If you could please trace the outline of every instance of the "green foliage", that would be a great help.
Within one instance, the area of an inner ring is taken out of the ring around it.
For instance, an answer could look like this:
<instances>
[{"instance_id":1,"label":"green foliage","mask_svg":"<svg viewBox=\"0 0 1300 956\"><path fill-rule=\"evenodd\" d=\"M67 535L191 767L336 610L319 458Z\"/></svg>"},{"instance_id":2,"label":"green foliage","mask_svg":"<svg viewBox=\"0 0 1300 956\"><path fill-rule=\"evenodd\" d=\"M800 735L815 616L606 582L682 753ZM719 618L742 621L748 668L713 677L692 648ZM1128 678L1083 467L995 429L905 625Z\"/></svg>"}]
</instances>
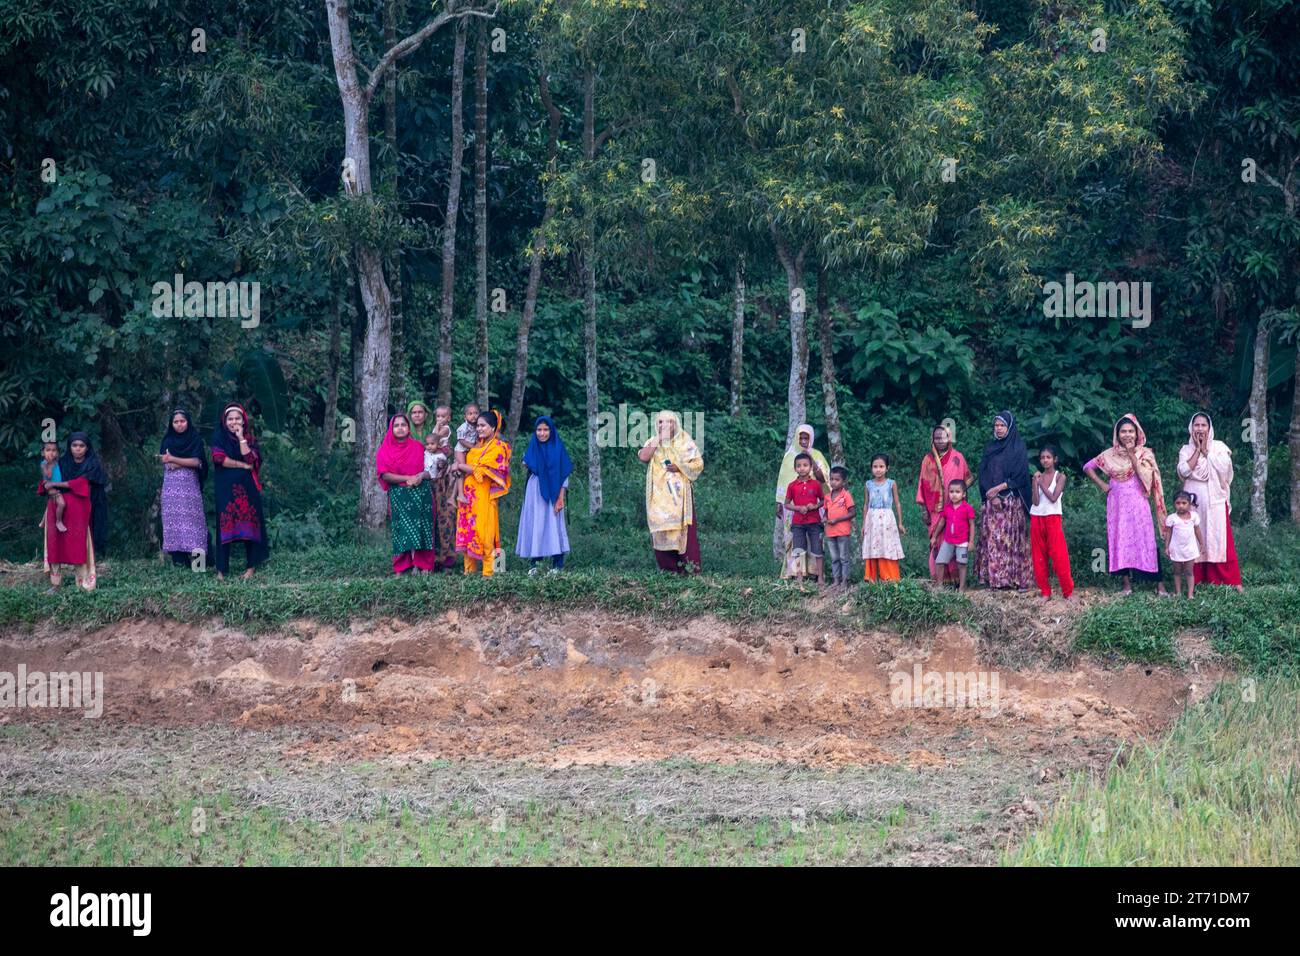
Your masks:
<instances>
[{"instance_id":1,"label":"green foliage","mask_svg":"<svg viewBox=\"0 0 1300 956\"><path fill-rule=\"evenodd\" d=\"M933 325L905 327L893 311L874 301L861 306L854 315L856 326L851 334L854 351L848 364L847 379L867 401L880 401L887 396L897 399L911 396L922 413L929 406L943 408L952 394L965 388L974 369L974 353L967 343L967 337Z\"/></svg>"}]
</instances>

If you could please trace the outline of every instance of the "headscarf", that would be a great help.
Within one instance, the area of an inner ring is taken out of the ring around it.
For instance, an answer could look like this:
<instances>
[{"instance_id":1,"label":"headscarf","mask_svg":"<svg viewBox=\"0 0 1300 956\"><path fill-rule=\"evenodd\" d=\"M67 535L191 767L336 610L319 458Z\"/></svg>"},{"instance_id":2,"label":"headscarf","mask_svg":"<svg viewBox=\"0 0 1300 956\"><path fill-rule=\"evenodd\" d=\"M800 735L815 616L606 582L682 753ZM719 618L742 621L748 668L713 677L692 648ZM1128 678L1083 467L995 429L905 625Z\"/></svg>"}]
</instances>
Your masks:
<instances>
[{"instance_id":1,"label":"headscarf","mask_svg":"<svg viewBox=\"0 0 1300 956\"><path fill-rule=\"evenodd\" d=\"M376 453L376 474L380 487L386 492L392 486L382 478L385 473L410 476L420 474L423 470L424 452L422 443L410 434L402 439L397 439L393 433L393 422L400 416L410 425L409 419L405 414L397 413L390 418L386 434Z\"/></svg>"},{"instance_id":2,"label":"headscarf","mask_svg":"<svg viewBox=\"0 0 1300 956\"><path fill-rule=\"evenodd\" d=\"M251 454L258 452L258 445L253 432L251 417L243 406L236 402L229 402L223 406L209 444L213 452L220 451L226 456L238 461L245 461L240 449L240 442L229 429L226 424L226 417L230 409L237 409L241 411L244 421L244 437L248 442ZM251 473L255 487L260 491L262 487L260 480L260 453Z\"/></svg>"},{"instance_id":3,"label":"headscarf","mask_svg":"<svg viewBox=\"0 0 1300 956\"><path fill-rule=\"evenodd\" d=\"M208 464L205 443L195 427L192 418L186 409L177 407L169 414L167 431L160 442L158 454L168 453L179 458L191 458L199 460L199 466L197 470L199 484L201 489L208 473ZM178 433L174 430L172 422L177 415L183 416L188 426L184 433Z\"/></svg>"},{"instance_id":4,"label":"headscarf","mask_svg":"<svg viewBox=\"0 0 1300 956\"><path fill-rule=\"evenodd\" d=\"M487 481L488 493L491 499L499 498L508 492L511 486L510 463L512 452L510 445L499 437L502 424L502 418L499 411L491 410L487 412L481 412L481 417L488 417L496 422L492 434L485 440L481 440L466 453L466 463L473 468L483 467L495 474L501 481Z\"/></svg>"},{"instance_id":5,"label":"headscarf","mask_svg":"<svg viewBox=\"0 0 1300 956\"><path fill-rule=\"evenodd\" d=\"M1146 445L1146 435L1136 416L1131 411L1116 421L1112 431L1112 445L1096 456L1095 463L1112 480L1125 481L1133 474L1134 468L1120 441L1119 432L1121 425L1127 422L1132 424L1136 431L1134 455L1137 466L1136 471L1145 493L1155 501L1159 519L1162 523L1166 513L1160 471L1154 454Z\"/></svg>"},{"instance_id":6,"label":"headscarf","mask_svg":"<svg viewBox=\"0 0 1300 956\"><path fill-rule=\"evenodd\" d=\"M89 437L84 431L70 433L66 446L66 450L59 460L59 464L61 479L66 482L80 477L85 479L92 485L107 486L109 478L101 460L91 444ZM71 451L72 442L81 441L86 445L86 454L79 464L74 458Z\"/></svg>"},{"instance_id":7,"label":"headscarf","mask_svg":"<svg viewBox=\"0 0 1300 956\"><path fill-rule=\"evenodd\" d=\"M806 433L809 437L807 452L828 481L830 467L822 453L814 448L815 430L810 424L804 423L797 427L791 444L784 455L778 475L775 500L781 503L785 502L788 485L798 477L794 467L796 455L805 452L799 443L799 435Z\"/></svg>"},{"instance_id":8,"label":"headscarf","mask_svg":"<svg viewBox=\"0 0 1300 956\"><path fill-rule=\"evenodd\" d=\"M422 444L435 424L435 414L423 400L417 399L410 402L406 409L406 418L411 431L411 435ZM410 417L412 410L418 406L425 410L425 423L417 429Z\"/></svg>"},{"instance_id":9,"label":"headscarf","mask_svg":"<svg viewBox=\"0 0 1300 956\"><path fill-rule=\"evenodd\" d=\"M1207 483L1210 504L1219 504L1229 500L1230 488L1234 470L1230 450L1226 444L1215 439L1213 420L1207 412L1197 412L1188 422L1189 441L1181 448L1179 456L1179 474L1185 469L1196 449L1193 434L1193 425L1196 417L1205 417L1209 426L1207 436L1207 454L1200 459L1194 469L1188 469L1186 480Z\"/></svg>"},{"instance_id":10,"label":"headscarf","mask_svg":"<svg viewBox=\"0 0 1300 956\"><path fill-rule=\"evenodd\" d=\"M693 500L692 485L702 472L703 464L702 457L693 439L682 428L680 419L676 412L662 409L655 417L656 436L660 421L667 417L673 421L675 428L672 439L656 448L648 464L646 483L646 511L649 530L653 533L683 531L693 520ZM663 464L666 459L679 469L676 474L669 472Z\"/></svg>"},{"instance_id":11,"label":"headscarf","mask_svg":"<svg viewBox=\"0 0 1300 956\"><path fill-rule=\"evenodd\" d=\"M927 498L922 490L928 488L930 493L929 498L935 502L933 510L937 514L947 500L944 464L944 457L938 452L933 440L933 432L941 428L950 435L948 449L944 454L950 456L958 454L953 441L951 431L944 425L940 424L931 429L931 443L929 452L922 462L919 476L917 502L930 509ZM963 457L963 481L970 482L969 468L965 467Z\"/></svg>"},{"instance_id":12,"label":"headscarf","mask_svg":"<svg viewBox=\"0 0 1300 956\"><path fill-rule=\"evenodd\" d=\"M1008 486L1003 495L1017 494L1023 507L1028 511L1030 504L1030 482L1027 448L1019 435L1014 417L1010 411L1004 409L995 417L1007 426L1007 433L1001 440L995 437L986 444L978 468L978 479L982 497L987 496L989 489L1005 482Z\"/></svg>"},{"instance_id":13,"label":"headscarf","mask_svg":"<svg viewBox=\"0 0 1300 956\"><path fill-rule=\"evenodd\" d=\"M544 500L553 504L557 499L564 482L573 471L573 463L553 421L549 416L539 416L534 423L533 434L525 451L524 462L529 472L537 476L539 489ZM546 423L550 429L550 436L546 442L539 441L536 433L538 425Z\"/></svg>"},{"instance_id":14,"label":"headscarf","mask_svg":"<svg viewBox=\"0 0 1300 956\"><path fill-rule=\"evenodd\" d=\"M67 482L82 477L90 484L90 531L96 556L101 557L105 554L107 523L107 488L109 477L100 458L93 448L88 435L83 430L69 434L65 453L60 457L59 464L61 480ZM72 456L71 445L78 440L86 444L86 452L82 461L78 464Z\"/></svg>"}]
</instances>

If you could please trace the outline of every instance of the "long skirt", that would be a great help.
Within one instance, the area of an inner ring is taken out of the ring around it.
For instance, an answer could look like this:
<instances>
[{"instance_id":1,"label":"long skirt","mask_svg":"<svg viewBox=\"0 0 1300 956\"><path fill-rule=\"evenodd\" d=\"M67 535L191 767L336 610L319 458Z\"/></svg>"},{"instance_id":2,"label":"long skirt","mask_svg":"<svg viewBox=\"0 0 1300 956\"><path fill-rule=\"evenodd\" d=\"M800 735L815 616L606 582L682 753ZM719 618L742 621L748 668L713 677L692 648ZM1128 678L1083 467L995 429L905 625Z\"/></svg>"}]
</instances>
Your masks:
<instances>
[{"instance_id":1,"label":"long skirt","mask_svg":"<svg viewBox=\"0 0 1300 956\"><path fill-rule=\"evenodd\" d=\"M209 539L201 489L196 469L178 467L164 470L160 502L160 511L163 530L162 550L172 555L175 562L188 565L194 552L206 553L209 547Z\"/></svg>"},{"instance_id":2,"label":"long skirt","mask_svg":"<svg viewBox=\"0 0 1300 956\"><path fill-rule=\"evenodd\" d=\"M434 565L434 537L432 489L429 482L422 482L414 488L395 484L388 491L392 541L393 569L395 573L401 573L414 567L423 570L431 570Z\"/></svg>"},{"instance_id":3,"label":"long skirt","mask_svg":"<svg viewBox=\"0 0 1300 956\"><path fill-rule=\"evenodd\" d=\"M516 554L528 560L566 554L570 549L566 523L566 508L556 513L553 503L546 501L541 492L537 475L530 475L526 484L524 500L520 515L516 540Z\"/></svg>"},{"instance_id":4,"label":"long skirt","mask_svg":"<svg viewBox=\"0 0 1300 956\"><path fill-rule=\"evenodd\" d=\"M862 555L863 559L885 559L897 562L904 557L897 523L893 510L886 508L868 508L864 521Z\"/></svg>"},{"instance_id":5,"label":"long skirt","mask_svg":"<svg viewBox=\"0 0 1300 956\"><path fill-rule=\"evenodd\" d=\"M700 549L694 520L688 525L687 546L685 552L678 552L674 550L654 550L655 559L660 570L682 574L686 574L700 571L701 565Z\"/></svg>"},{"instance_id":6,"label":"long skirt","mask_svg":"<svg viewBox=\"0 0 1300 956\"><path fill-rule=\"evenodd\" d=\"M1194 580L1196 584L1214 584L1232 586L1239 586L1242 582L1233 536L1227 502L1222 505L1225 510L1226 532L1226 560L1222 562L1198 562L1193 565Z\"/></svg>"},{"instance_id":7,"label":"long skirt","mask_svg":"<svg viewBox=\"0 0 1300 956\"><path fill-rule=\"evenodd\" d=\"M457 564L457 552L456 543L458 500L460 493L460 483L445 463L441 472L433 484L435 532L435 569L451 569Z\"/></svg>"},{"instance_id":8,"label":"long skirt","mask_svg":"<svg viewBox=\"0 0 1300 956\"><path fill-rule=\"evenodd\" d=\"M981 518L979 546L976 567L977 577L986 585L993 588L1028 589L1033 583L1031 547L1027 515L1017 496L1013 495L986 500Z\"/></svg>"},{"instance_id":9,"label":"long skirt","mask_svg":"<svg viewBox=\"0 0 1300 956\"><path fill-rule=\"evenodd\" d=\"M89 527L90 517L90 506L88 497L64 491L65 509L64 521L68 532L56 532L56 504L52 496L47 499L45 535L43 541L43 570L50 575L51 584L56 585L62 581L62 568L72 568L77 586L87 590L94 590L97 578L93 540ZM78 479L83 485L87 484L84 479Z\"/></svg>"}]
</instances>

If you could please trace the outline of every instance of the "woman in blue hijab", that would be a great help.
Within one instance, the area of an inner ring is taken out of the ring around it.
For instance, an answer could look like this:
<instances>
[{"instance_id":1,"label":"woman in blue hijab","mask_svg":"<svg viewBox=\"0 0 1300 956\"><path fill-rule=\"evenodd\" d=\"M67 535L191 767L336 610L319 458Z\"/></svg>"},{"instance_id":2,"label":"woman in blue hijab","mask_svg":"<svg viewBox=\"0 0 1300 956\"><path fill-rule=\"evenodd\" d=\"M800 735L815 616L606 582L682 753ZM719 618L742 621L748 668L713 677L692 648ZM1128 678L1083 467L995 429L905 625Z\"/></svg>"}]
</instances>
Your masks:
<instances>
[{"instance_id":1,"label":"woman in blue hijab","mask_svg":"<svg viewBox=\"0 0 1300 956\"><path fill-rule=\"evenodd\" d=\"M516 553L530 562L529 575L538 573L537 563L543 558L550 557L553 565L549 573L556 573L562 568L569 546L565 516L565 502L569 478L573 469L572 461L551 417L541 416L535 421L533 434L525 452L524 461L528 475L516 542Z\"/></svg>"}]
</instances>

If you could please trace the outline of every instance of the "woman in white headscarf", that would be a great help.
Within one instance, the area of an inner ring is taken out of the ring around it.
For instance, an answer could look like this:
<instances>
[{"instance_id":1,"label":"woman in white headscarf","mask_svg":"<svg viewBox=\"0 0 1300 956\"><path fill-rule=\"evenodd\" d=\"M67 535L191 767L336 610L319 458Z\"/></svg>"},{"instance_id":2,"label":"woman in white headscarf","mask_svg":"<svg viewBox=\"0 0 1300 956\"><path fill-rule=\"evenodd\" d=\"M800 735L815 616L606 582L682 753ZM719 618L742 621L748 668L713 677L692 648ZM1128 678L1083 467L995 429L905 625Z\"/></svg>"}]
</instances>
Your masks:
<instances>
[{"instance_id":1,"label":"woman in white headscarf","mask_svg":"<svg viewBox=\"0 0 1300 956\"><path fill-rule=\"evenodd\" d=\"M1193 494L1205 541L1205 550L1195 561L1193 572L1195 584L1222 584L1242 590L1241 577L1230 524L1230 487L1234 474L1230 449L1221 441L1215 439L1212 421L1208 413L1198 411L1188 423L1189 441L1180 451L1177 468L1178 476L1183 479L1183 490Z\"/></svg>"},{"instance_id":2,"label":"woman in white headscarf","mask_svg":"<svg viewBox=\"0 0 1300 956\"><path fill-rule=\"evenodd\" d=\"M774 533L774 553L782 557L781 578L789 577L798 573L790 568L789 556L792 546L791 520L792 514L784 508L788 487L796 478L795 459L798 454L806 453L812 457L812 477L823 485L823 493L827 492L830 468L824 455L813 447L816 431L807 423L797 426L794 439L784 456L779 472L775 490L776 522ZM808 566L807 575L821 576L821 562L819 558L816 566Z\"/></svg>"}]
</instances>

